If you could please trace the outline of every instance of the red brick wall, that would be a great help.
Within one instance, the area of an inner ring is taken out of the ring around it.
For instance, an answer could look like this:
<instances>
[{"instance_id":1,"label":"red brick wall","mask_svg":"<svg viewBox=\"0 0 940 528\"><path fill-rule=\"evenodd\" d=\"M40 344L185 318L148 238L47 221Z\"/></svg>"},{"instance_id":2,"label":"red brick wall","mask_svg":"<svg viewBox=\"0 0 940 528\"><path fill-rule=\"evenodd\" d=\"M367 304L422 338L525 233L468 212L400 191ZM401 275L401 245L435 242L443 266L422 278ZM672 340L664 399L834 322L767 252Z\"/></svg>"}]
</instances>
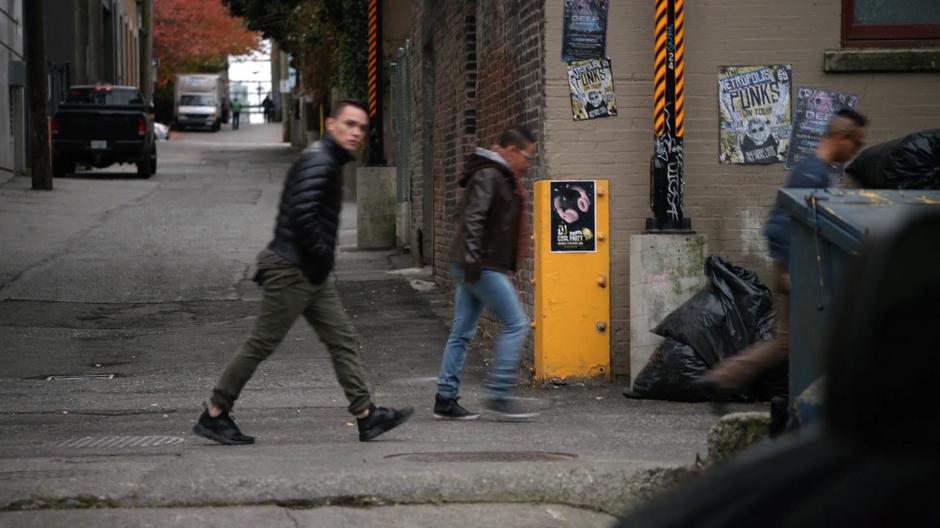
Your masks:
<instances>
[{"instance_id":1,"label":"red brick wall","mask_svg":"<svg viewBox=\"0 0 940 528\"><path fill-rule=\"evenodd\" d=\"M473 0L438 2L428 0L412 3L412 100L414 131L412 142L412 225L421 226L423 222L424 165L426 134L432 133L433 214L434 218L432 263L438 283L449 285L450 248L455 235L458 219L459 190L457 181L465 159L477 145L486 147L497 141L501 131L513 124L526 124L540 137L544 96L543 26L544 10L542 0ZM517 279L527 309L531 314L531 258ZM434 86L433 117L425 128L424 91L432 81ZM531 194L531 182L542 173L538 164L527 173L526 183ZM433 80L424 64L429 58L433 64Z\"/></svg>"},{"instance_id":2,"label":"red brick wall","mask_svg":"<svg viewBox=\"0 0 940 528\"><path fill-rule=\"evenodd\" d=\"M543 25L545 16L543 2L528 0L453 0L445 2L427 0L412 3L411 49L413 126L412 151L412 221L414 226L422 227L426 134L432 134L433 217L433 263L436 281L448 288L451 247L458 223L460 192L457 182L466 157L478 146L487 147L496 142L504 129L514 124L525 124L540 137L544 99ZM531 257L516 278L527 312L532 313ZM434 83L433 117L425 116L425 89ZM542 166L537 163L525 177L531 197L532 182L541 176ZM428 74L425 64L433 62L433 76ZM531 218L531 205L526 214Z\"/></svg>"}]
</instances>

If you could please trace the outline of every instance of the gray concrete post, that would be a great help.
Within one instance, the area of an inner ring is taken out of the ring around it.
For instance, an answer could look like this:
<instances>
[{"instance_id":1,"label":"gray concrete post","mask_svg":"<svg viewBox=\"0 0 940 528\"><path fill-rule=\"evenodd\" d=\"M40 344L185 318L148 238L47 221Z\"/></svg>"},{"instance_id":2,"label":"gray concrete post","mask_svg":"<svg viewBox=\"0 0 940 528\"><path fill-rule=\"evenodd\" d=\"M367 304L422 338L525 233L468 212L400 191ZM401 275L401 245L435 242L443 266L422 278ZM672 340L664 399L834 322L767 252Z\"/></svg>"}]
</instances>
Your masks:
<instances>
[{"instance_id":1,"label":"gray concrete post","mask_svg":"<svg viewBox=\"0 0 940 528\"><path fill-rule=\"evenodd\" d=\"M397 206L396 183L396 172L395 167L360 167L356 169L357 233L357 247L361 249L395 248L396 242L396 220Z\"/></svg>"},{"instance_id":2,"label":"gray concrete post","mask_svg":"<svg viewBox=\"0 0 940 528\"><path fill-rule=\"evenodd\" d=\"M630 260L630 375L631 385L663 339L659 336L652 334L651 330L671 312L691 297L708 283L704 273L704 264L707 254L707 244L703 235L651 234L631 235Z\"/></svg>"}]
</instances>

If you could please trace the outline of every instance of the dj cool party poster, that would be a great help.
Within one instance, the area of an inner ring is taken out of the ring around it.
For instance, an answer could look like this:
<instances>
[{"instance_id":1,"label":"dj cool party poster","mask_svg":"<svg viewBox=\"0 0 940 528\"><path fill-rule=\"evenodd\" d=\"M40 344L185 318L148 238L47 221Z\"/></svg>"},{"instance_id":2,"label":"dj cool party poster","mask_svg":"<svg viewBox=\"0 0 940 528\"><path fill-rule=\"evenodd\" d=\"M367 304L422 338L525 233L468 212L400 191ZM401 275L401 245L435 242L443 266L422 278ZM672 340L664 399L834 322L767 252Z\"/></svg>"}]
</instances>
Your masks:
<instances>
[{"instance_id":1,"label":"dj cool party poster","mask_svg":"<svg viewBox=\"0 0 940 528\"><path fill-rule=\"evenodd\" d=\"M595 182L590 180L580 180L576 181L552 181L550 186L551 214L551 252L596 252L596 216L595 205L596 201Z\"/></svg>"}]
</instances>

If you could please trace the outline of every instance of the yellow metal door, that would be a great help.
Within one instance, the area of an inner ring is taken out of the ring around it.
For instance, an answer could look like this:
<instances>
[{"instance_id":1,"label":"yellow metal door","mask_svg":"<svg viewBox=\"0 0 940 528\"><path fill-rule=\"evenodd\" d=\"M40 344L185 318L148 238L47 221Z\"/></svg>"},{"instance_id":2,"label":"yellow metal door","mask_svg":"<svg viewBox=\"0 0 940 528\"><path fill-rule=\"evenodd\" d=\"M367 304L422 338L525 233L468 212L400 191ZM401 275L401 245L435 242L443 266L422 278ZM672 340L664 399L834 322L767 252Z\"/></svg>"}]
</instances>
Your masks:
<instances>
[{"instance_id":1,"label":"yellow metal door","mask_svg":"<svg viewBox=\"0 0 940 528\"><path fill-rule=\"evenodd\" d=\"M536 182L534 188L535 260L535 357L536 379L543 381L560 379L609 376L610 371L609 196L607 180L548 180Z\"/></svg>"}]
</instances>

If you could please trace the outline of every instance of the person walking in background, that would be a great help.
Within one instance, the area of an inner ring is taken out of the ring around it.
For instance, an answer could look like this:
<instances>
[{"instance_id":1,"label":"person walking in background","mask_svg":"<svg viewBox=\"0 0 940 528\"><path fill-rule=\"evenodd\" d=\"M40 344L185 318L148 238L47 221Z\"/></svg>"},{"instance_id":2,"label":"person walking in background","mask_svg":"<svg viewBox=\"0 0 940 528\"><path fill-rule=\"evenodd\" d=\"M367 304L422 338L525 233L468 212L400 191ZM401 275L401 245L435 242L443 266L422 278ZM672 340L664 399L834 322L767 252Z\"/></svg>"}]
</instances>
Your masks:
<instances>
[{"instance_id":1,"label":"person walking in background","mask_svg":"<svg viewBox=\"0 0 940 528\"><path fill-rule=\"evenodd\" d=\"M236 131L239 127L240 122L241 102L236 97L233 101L231 106L233 119L232 124L232 129Z\"/></svg>"},{"instance_id":2,"label":"person walking in background","mask_svg":"<svg viewBox=\"0 0 940 528\"><path fill-rule=\"evenodd\" d=\"M517 379L522 350L529 328L529 321L508 274L517 271L529 245L526 199L523 177L537 155L536 138L530 130L522 126L513 126L502 133L498 145L487 149L479 148L468 158L459 185L464 188L458 233L454 243L451 273L456 284L455 316L451 332L443 353L433 414L436 419L459 420L476 420L480 415L467 410L458 403L460 391L460 375L463 369L469 344L476 332L483 308L489 308L502 323L502 331L494 351L494 361L486 382L487 394L483 406L506 419L526 419L538 414L522 410L510 394Z\"/></svg>"},{"instance_id":3,"label":"person walking in background","mask_svg":"<svg viewBox=\"0 0 940 528\"><path fill-rule=\"evenodd\" d=\"M260 316L250 337L228 365L213 390L209 403L193 429L193 433L223 444L252 444L255 438L242 434L229 413L235 402L260 363L271 355L299 316L303 316L314 329L330 354L335 373L349 403L348 411L357 418L360 441L367 441L405 422L414 411L410 407L399 410L374 406L372 402L361 363L355 329L343 307L334 282L329 276L333 269L342 199L342 166L352 160L368 129L367 112L359 102L339 101L326 123L327 132L322 139L301 154L289 170L282 193L273 240L258 256L258 271L254 278L264 290Z\"/></svg>"},{"instance_id":4,"label":"person walking in background","mask_svg":"<svg viewBox=\"0 0 940 528\"><path fill-rule=\"evenodd\" d=\"M791 284L789 269L790 223L789 214L778 201L764 228L774 268L773 288L775 296L776 320L776 333L772 339L760 342L721 362L705 374L703 382L706 387L722 392L732 391L750 383L772 368L788 360L789 356L789 296ZM832 185L833 165L848 161L853 158L864 144L868 119L852 109L844 109L835 113L831 119L814 155L798 163L792 170L785 188L824 188Z\"/></svg>"},{"instance_id":5,"label":"person walking in background","mask_svg":"<svg viewBox=\"0 0 940 528\"><path fill-rule=\"evenodd\" d=\"M274 103L270 97L270 94L267 94L262 102L264 117L266 123L270 123L273 119L274 107Z\"/></svg>"}]
</instances>

